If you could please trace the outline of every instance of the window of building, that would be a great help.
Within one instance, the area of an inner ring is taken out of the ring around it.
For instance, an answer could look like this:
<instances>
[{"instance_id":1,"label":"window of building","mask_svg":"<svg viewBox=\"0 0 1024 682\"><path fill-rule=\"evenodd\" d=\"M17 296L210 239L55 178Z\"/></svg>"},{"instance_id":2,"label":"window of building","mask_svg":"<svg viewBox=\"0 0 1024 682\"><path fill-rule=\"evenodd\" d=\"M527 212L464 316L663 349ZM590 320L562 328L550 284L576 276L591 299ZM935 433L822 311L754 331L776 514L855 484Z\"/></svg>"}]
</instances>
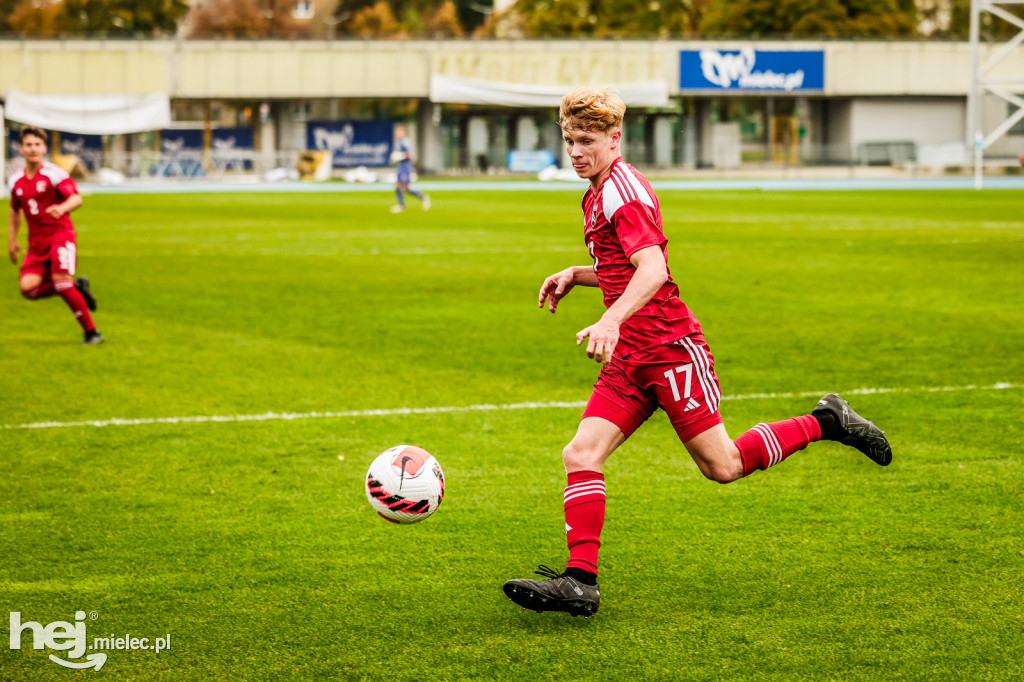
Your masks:
<instances>
[{"instance_id":1,"label":"window of building","mask_svg":"<svg viewBox=\"0 0 1024 682\"><path fill-rule=\"evenodd\" d=\"M1024 119L1021 120L1015 123L1007 132L1008 135L1019 136L1024 136ZM1007 103L1007 116L1011 116L1017 111L1018 107L1012 103Z\"/></svg>"},{"instance_id":2,"label":"window of building","mask_svg":"<svg viewBox=\"0 0 1024 682\"><path fill-rule=\"evenodd\" d=\"M1008 135L1024 135L1024 119L1022 119L1014 124L1007 132ZM1017 104L1007 101L1007 116L1009 117L1014 115L1017 111Z\"/></svg>"},{"instance_id":3,"label":"window of building","mask_svg":"<svg viewBox=\"0 0 1024 682\"><path fill-rule=\"evenodd\" d=\"M303 20L314 18L314 5L313 0L297 0L293 12L293 18Z\"/></svg>"}]
</instances>

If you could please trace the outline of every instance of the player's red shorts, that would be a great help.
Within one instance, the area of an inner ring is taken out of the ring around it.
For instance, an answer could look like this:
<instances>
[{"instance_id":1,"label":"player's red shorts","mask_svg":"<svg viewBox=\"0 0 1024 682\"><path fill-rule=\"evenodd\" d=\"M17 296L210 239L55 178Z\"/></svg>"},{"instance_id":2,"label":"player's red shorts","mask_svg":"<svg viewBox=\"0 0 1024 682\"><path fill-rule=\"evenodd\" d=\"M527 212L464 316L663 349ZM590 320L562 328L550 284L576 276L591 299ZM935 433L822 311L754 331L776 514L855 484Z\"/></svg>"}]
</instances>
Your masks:
<instances>
[{"instance_id":1,"label":"player's red shorts","mask_svg":"<svg viewBox=\"0 0 1024 682\"><path fill-rule=\"evenodd\" d=\"M76 236L74 231L64 230L55 233L48 239L38 240L30 244L28 252L20 268L21 275L36 274L46 277L55 274L65 274L74 276L77 266L77 257Z\"/></svg>"},{"instance_id":2,"label":"player's red shorts","mask_svg":"<svg viewBox=\"0 0 1024 682\"><path fill-rule=\"evenodd\" d=\"M593 393L584 411L583 417L600 417L612 422L628 437L660 407L665 410L679 437L684 443L710 428L723 422L718 409L721 398L720 385L713 366L713 357L702 334L695 334L671 343L635 352L624 358L616 356L610 364L601 371Z\"/></svg>"}]
</instances>

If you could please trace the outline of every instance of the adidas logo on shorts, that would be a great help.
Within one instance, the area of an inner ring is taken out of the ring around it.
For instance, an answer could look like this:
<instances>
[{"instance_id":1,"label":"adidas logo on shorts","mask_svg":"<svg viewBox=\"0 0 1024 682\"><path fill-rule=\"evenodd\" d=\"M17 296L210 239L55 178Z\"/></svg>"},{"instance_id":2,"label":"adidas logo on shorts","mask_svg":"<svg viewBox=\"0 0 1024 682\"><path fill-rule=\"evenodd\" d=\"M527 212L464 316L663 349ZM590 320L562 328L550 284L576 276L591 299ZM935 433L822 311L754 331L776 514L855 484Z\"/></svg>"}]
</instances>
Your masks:
<instances>
[{"instance_id":1,"label":"adidas logo on shorts","mask_svg":"<svg viewBox=\"0 0 1024 682\"><path fill-rule=\"evenodd\" d=\"M684 412L687 412L693 409L700 407L700 403L691 397L688 401L687 405L684 409Z\"/></svg>"}]
</instances>

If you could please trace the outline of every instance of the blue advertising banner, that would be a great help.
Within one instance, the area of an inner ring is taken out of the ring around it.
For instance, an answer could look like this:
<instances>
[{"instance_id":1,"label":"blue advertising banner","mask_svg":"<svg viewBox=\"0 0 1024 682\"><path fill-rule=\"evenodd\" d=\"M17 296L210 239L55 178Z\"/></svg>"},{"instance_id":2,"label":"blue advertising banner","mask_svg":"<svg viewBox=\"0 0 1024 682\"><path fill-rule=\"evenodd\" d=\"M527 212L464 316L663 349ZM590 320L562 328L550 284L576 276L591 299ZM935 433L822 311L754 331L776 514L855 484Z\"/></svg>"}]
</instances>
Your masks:
<instances>
[{"instance_id":1,"label":"blue advertising banner","mask_svg":"<svg viewBox=\"0 0 1024 682\"><path fill-rule=\"evenodd\" d=\"M203 152L203 129L165 129L160 131L161 152L168 155L173 155L191 152Z\"/></svg>"},{"instance_id":2,"label":"blue advertising banner","mask_svg":"<svg viewBox=\"0 0 1024 682\"><path fill-rule=\"evenodd\" d=\"M103 166L103 151L102 136L98 135L60 132L60 153L66 155L74 155L78 157L86 170L92 172L97 170Z\"/></svg>"},{"instance_id":3,"label":"blue advertising banner","mask_svg":"<svg viewBox=\"0 0 1024 682\"><path fill-rule=\"evenodd\" d=\"M820 50L814 51L764 51L746 48L741 50L688 50L680 52L680 88L684 91L734 91L767 92L820 91L824 89L824 52Z\"/></svg>"},{"instance_id":4,"label":"blue advertising banner","mask_svg":"<svg viewBox=\"0 0 1024 682\"><path fill-rule=\"evenodd\" d=\"M309 121L307 125L307 150L330 151L334 168L353 167L357 166L380 167L388 166L391 152L394 132L394 123L389 121Z\"/></svg>"},{"instance_id":5,"label":"blue advertising banner","mask_svg":"<svg viewBox=\"0 0 1024 682\"><path fill-rule=\"evenodd\" d=\"M203 129L165 129L160 131L160 150L162 154L160 163L155 167L153 172L158 175L174 175L197 176L206 175L203 166Z\"/></svg>"},{"instance_id":6,"label":"blue advertising banner","mask_svg":"<svg viewBox=\"0 0 1024 682\"><path fill-rule=\"evenodd\" d=\"M238 150L251 152L253 147L253 128L213 128L213 152L232 152Z\"/></svg>"},{"instance_id":7,"label":"blue advertising banner","mask_svg":"<svg viewBox=\"0 0 1024 682\"><path fill-rule=\"evenodd\" d=\"M555 157L552 151L548 150L510 150L507 154L507 164L509 172L538 172L555 164Z\"/></svg>"},{"instance_id":8,"label":"blue advertising banner","mask_svg":"<svg viewBox=\"0 0 1024 682\"><path fill-rule=\"evenodd\" d=\"M212 156L215 166L223 170L249 170L253 167L252 158L252 153L254 145L254 132L252 128L220 128L212 130Z\"/></svg>"},{"instance_id":9,"label":"blue advertising banner","mask_svg":"<svg viewBox=\"0 0 1024 682\"><path fill-rule=\"evenodd\" d=\"M254 132L252 128L219 128L212 130L212 148L214 152L226 152L236 150L252 150L254 145Z\"/></svg>"}]
</instances>

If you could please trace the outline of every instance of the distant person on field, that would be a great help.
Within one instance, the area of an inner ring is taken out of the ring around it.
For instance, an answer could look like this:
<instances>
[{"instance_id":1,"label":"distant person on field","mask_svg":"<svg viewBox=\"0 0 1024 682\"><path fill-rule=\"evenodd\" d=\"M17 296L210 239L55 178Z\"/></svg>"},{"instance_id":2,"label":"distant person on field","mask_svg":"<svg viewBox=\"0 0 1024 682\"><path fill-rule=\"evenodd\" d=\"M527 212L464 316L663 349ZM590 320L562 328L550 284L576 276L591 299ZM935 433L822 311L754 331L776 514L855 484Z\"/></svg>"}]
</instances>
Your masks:
<instances>
[{"instance_id":1,"label":"distant person on field","mask_svg":"<svg viewBox=\"0 0 1024 682\"><path fill-rule=\"evenodd\" d=\"M406 207L404 194L408 193L421 201L423 210L429 210L431 206L431 200L428 196L410 187L412 171L412 148L407 136L407 132L404 126L398 125L395 129L395 148L392 154L393 162L397 163L396 190L397 204L391 208L391 213L400 213L405 211Z\"/></svg>"},{"instance_id":2,"label":"distant person on field","mask_svg":"<svg viewBox=\"0 0 1024 682\"><path fill-rule=\"evenodd\" d=\"M600 288L607 309L598 321L576 333L577 346L586 342L586 354L603 366L576 433L561 455L568 476L563 498L569 561L561 574L543 565L536 573L548 580L517 579L505 582L504 593L515 603L535 611L560 611L587 616L598 611L598 552L605 515L606 490L603 466L612 453L659 408L664 410L689 454L706 478L725 484L778 464L816 440L832 440L854 447L881 466L889 465L893 452L881 429L854 412L836 393L823 396L811 413L777 422L758 424L733 441L726 433L719 410L721 391L712 355L697 319L684 303L669 270L659 201L647 179L621 158L622 124L625 106L620 98L606 91L579 88L562 98L558 122L575 172L591 183L582 200L585 242L594 263L571 267L546 278L539 291L538 304L554 313L560 301L577 285Z\"/></svg>"},{"instance_id":3,"label":"distant person on field","mask_svg":"<svg viewBox=\"0 0 1024 682\"><path fill-rule=\"evenodd\" d=\"M44 158L47 151L47 133L38 127L24 126L20 132L20 151L25 161L25 167L10 177L11 206L9 236L9 257L16 266L20 255L24 254L17 240L23 212L28 226L28 252L20 267L20 288L22 296L33 301L58 295L66 302L84 331L84 344L94 345L103 342L103 337L97 330L90 314L97 307L86 277L75 278L77 262L76 233L68 214L83 204L74 181L66 172Z\"/></svg>"}]
</instances>

